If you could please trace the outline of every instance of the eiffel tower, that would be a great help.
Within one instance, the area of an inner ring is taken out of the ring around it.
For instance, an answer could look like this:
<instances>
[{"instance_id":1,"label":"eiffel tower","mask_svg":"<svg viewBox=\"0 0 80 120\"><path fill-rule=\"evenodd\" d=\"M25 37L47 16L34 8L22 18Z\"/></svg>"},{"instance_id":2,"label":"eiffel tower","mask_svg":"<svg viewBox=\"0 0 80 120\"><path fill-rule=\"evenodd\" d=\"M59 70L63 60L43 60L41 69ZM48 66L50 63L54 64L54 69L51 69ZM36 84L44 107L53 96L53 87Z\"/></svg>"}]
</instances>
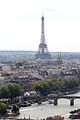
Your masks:
<instances>
[{"instance_id":1,"label":"eiffel tower","mask_svg":"<svg viewBox=\"0 0 80 120\"><path fill-rule=\"evenodd\" d=\"M42 14L41 21L41 40L39 45L39 49L36 55L35 56L38 60L38 58L43 59L51 59L51 55L48 51L47 45L45 41L45 37L44 26L44 16Z\"/></svg>"}]
</instances>

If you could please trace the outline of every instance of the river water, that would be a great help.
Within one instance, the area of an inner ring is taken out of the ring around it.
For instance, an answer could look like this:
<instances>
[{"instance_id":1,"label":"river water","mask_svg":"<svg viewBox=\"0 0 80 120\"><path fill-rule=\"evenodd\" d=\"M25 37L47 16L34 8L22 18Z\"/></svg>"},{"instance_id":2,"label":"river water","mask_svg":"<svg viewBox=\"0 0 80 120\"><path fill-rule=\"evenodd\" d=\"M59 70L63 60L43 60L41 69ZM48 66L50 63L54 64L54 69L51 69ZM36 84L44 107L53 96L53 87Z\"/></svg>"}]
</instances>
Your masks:
<instances>
[{"instance_id":1,"label":"river water","mask_svg":"<svg viewBox=\"0 0 80 120\"><path fill-rule=\"evenodd\" d=\"M53 105L55 104L49 104L48 101L44 102L40 105L36 104L38 103L32 105L28 107L20 108L20 113L19 118L24 118L25 115L25 118L30 118L28 117L35 119L39 119L39 120L50 116L59 115L64 116L66 120L68 120L69 112L72 110L80 108L80 99L75 99L74 102L74 106L70 106L70 100L66 99L59 99L58 101L58 105L56 106ZM72 96L76 95L74 96L80 96L80 92L79 92L75 94L72 94Z\"/></svg>"}]
</instances>

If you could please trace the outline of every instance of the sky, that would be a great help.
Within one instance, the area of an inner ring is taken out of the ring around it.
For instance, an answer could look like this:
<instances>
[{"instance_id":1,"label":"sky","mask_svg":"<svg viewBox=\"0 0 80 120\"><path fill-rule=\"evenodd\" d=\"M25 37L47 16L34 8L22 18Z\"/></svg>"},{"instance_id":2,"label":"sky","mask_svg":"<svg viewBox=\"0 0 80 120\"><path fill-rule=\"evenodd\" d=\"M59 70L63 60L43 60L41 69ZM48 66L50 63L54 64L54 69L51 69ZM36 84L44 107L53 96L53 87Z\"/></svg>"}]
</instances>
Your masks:
<instances>
[{"instance_id":1,"label":"sky","mask_svg":"<svg viewBox=\"0 0 80 120\"><path fill-rule=\"evenodd\" d=\"M37 51L40 42L41 34L41 19L42 13L44 16L44 21L45 33L46 43L50 52L80 52L80 0L0 0L0 50L22 50Z\"/></svg>"}]
</instances>

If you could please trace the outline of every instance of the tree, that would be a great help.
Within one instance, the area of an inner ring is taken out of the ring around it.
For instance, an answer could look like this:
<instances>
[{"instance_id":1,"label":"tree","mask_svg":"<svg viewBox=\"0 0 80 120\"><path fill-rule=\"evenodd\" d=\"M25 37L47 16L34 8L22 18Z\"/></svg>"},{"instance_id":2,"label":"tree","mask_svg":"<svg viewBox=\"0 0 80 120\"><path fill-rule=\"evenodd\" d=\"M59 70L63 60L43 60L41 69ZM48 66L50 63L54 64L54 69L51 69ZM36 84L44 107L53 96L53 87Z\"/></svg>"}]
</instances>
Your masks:
<instances>
[{"instance_id":1,"label":"tree","mask_svg":"<svg viewBox=\"0 0 80 120\"><path fill-rule=\"evenodd\" d=\"M0 89L0 98L8 98L9 96L9 91L7 87L8 86L1 86Z\"/></svg>"},{"instance_id":2,"label":"tree","mask_svg":"<svg viewBox=\"0 0 80 120\"><path fill-rule=\"evenodd\" d=\"M42 80L44 81L41 81L34 83L33 87L38 93L38 90L41 94L42 95L46 95L50 93L51 91L51 85L52 85L51 81L47 80Z\"/></svg>"},{"instance_id":3,"label":"tree","mask_svg":"<svg viewBox=\"0 0 80 120\"><path fill-rule=\"evenodd\" d=\"M0 102L3 103L5 103L8 107L8 100L6 99L0 99Z\"/></svg>"},{"instance_id":4,"label":"tree","mask_svg":"<svg viewBox=\"0 0 80 120\"><path fill-rule=\"evenodd\" d=\"M7 85L9 92L9 98L13 99L14 98L15 98L20 95L20 88L18 84L14 83L11 83L7 84Z\"/></svg>"},{"instance_id":5,"label":"tree","mask_svg":"<svg viewBox=\"0 0 80 120\"><path fill-rule=\"evenodd\" d=\"M19 113L19 109L18 106L14 105L13 104L12 111L11 109L12 113Z\"/></svg>"},{"instance_id":6,"label":"tree","mask_svg":"<svg viewBox=\"0 0 80 120\"><path fill-rule=\"evenodd\" d=\"M66 88L71 90L72 89L77 88L80 84L80 80L77 78L70 78L72 79L65 80L65 84Z\"/></svg>"},{"instance_id":7,"label":"tree","mask_svg":"<svg viewBox=\"0 0 80 120\"><path fill-rule=\"evenodd\" d=\"M0 114L1 116L6 114L7 112L7 105L4 103L0 102Z\"/></svg>"},{"instance_id":8,"label":"tree","mask_svg":"<svg viewBox=\"0 0 80 120\"><path fill-rule=\"evenodd\" d=\"M9 83L5 85L0 87L0 98L8 98L13 99L20 95L20 88L18 84L14 83Z\"/></svg>"},{"instance_id":9,"label":"tree","mask_svg":"<svg viewBox=\"0 0 80 120\"><path fill-rule=\"evenodd\" d=\"M16 65L17 68L21 67L23 65L22 62L17 62Z\"/></svg>"}]
</instances>

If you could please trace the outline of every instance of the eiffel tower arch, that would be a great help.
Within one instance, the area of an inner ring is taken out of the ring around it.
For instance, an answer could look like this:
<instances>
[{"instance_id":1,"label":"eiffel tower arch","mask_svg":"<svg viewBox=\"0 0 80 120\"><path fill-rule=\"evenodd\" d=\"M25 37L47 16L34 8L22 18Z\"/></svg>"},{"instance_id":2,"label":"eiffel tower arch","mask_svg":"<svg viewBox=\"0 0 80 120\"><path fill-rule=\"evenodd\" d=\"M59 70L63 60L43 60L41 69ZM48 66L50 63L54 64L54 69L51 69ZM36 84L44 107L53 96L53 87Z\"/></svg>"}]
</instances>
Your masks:
<instances>
[{"instance_id":1,"label":"eiffel tower arch","mask_svg":"<svg viewBox=\"0 0 80 120\"><path fill-rule=\"evenodd\" d=\"M39 48L35 56L38 60L38 58L43 59L51 59L52 58L50 53L48 52L48 48L46 42L45 43L45 38L44 25L44 16L42 16L41 19L41 40L39 46Z\"/></svg>"}]
</instances>

